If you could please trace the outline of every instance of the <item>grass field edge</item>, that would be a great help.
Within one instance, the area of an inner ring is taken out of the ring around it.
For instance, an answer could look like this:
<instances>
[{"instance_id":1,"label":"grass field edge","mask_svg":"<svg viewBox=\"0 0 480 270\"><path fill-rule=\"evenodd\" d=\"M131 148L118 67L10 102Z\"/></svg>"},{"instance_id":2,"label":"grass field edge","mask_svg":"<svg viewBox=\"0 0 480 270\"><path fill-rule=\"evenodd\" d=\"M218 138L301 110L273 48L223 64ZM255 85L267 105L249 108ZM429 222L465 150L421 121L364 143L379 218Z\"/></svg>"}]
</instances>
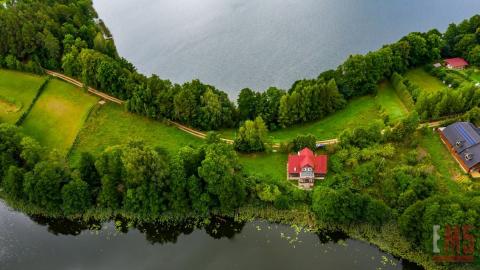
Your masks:
<instances>
[{"instance_id":1,"label":"grass field edge","mask_svg":"<svg viewBox=\"0 0 480 270\"><path fill-rule=\"evenodd\" d=\"M75 137L73 142L69 148L66 154L66 158L68 161L76 145L78 145L79 141L79 136L82 131L83 130L85 125L93 113L99 110L101 106L97 103L98 104L93 105L88 111L82 124L82 126L78 131Z\"/></svg>"},{"instance_id":2,"label":"grass field edge","mask_svg":"<svg viewBox=\"0 0 480 270\"><path fill-rule=\"evenodd\" d=\"M47 77L40 87L38 89L36 94L29 105L29 106L22 114L15 123L16 126L20 126L25 120L28 115L29 115L35 104L40 97L43 92L52 78L53 77Z\"/></svg>"}]
</instances>

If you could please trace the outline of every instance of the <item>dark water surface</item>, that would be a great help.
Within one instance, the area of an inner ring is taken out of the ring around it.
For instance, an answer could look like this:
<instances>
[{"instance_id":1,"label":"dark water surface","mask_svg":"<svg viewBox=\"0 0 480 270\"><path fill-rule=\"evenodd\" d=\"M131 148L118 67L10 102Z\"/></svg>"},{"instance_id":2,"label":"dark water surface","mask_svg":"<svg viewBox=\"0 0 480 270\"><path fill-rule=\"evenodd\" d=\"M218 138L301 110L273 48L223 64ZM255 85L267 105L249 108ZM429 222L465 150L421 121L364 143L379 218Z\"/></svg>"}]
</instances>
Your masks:
<instances>
[{"instance_id":1,"label":"dark water surface","mask_svg":"<svg viewBox=\"0 0 480 270\"><path fill-rule=\"evenodd\" d=\"M349 54L362 53L379 48L384 44L394 42L411 31L426 31L434 27L444 31L450 22L458 22L480 12L480 0L134 0L93 0L96 9L113 34L120 54L135 64L141 72L148 74L153 73L176 82L182 82L197 78L225 90L234 98L243 87L263 90L272 85L287 88L297 79L317 76L321 71L337 67Z\"/></svg>"},{"instance_id":2,"label":"dark water surface","mask_svg":"<svg viewBox=\"0 0 480 270\"><path fill-rule=\"evenodd\" d=\"M117 221L103 224L94 222L88 224L63 220L55 220L38 217L30 217L10 209L0 200L0 269L5 270L33 269L37 270L74 269L102 270L107 269L123 270L138 269L207 269L211 270L238 269L287 270L302 269L418 269L413 264L402 261L380 251L375 247L359 241L349 239L340 233L332 233L316 234L286 226L266 222L238 223L221 218L214 218L212 223L204 228L195 228L191 225L168 226L160 224L135 224L128 226L126 222Z\"/></svg>"}]
</instances>

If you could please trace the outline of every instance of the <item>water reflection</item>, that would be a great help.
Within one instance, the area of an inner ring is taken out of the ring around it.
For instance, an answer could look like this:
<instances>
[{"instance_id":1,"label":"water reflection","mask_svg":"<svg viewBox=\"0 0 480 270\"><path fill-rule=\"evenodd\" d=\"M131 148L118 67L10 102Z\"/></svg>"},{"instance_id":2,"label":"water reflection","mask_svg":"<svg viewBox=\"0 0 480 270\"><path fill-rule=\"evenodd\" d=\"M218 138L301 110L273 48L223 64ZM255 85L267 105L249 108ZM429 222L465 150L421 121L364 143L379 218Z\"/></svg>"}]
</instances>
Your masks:
<instances>
[{"instance_id":1,"label":"water reflection","mask_svg":"<svg viewBox=\"0 0 480 270\"><path fill-rule=\"evenodd\" d=\"M208 235L214 239L219 239L223 238L232 239L235 235L240 233L245 225L245 222L236 222L233 218L229 217L212 216L207 222L201 223L192 219L182 222L144 222L118 217L111 222L115 225L115 230L120 233L127 234L131 229L136 229L146 236L146 240L152 244L157 244L176 243L180 235L189 235L196 230L204 230ZM84 231L90 231L101 230L103 222L92 219L85 221L80 219L50 218L39 215L29 215L29 218L34 222L39 225L47 227L47 231L55 235L63 235L78 236Z\"/></svg>"},{"instance_id":2,"label":"water reflection","mask_svg":"<svg viewBox=\"0 0 480 270\"><path fill-rule=\"evenodd\" d=\"M214 216L207 222L199 222L192 220L178 224L167 222L144 223L118 218L109 222L54 219L37 216L28 216L9 209L0 200L0 270L19 269L87 269L91 270L110 269L122 270L133 269L209 269L217 270L230 269L273 269L277 270L304 269L419 269L417 266L382 252L376 247L360 241L349 239L344 233L333 231L323 231L316 234L299 228L262 221L238 222L230 218Z\"/></svg>"},{"instance_id":3,"label":"water reflection","mask_svg":"<svg viewBox=\"0 0 480 270\"><path fill-rule=\"evenodd\" d=\"M43 216L37 215L30 215L29 218L37 224L42 226L46 226L48 231L49 232L55 235L70 235L75 236L80 235L82 231L89 230L96 228L101 228L101 222L93 220L87 222L80 220L73 220L62 218L48 218Z\"/></svg>"}]
</instances>

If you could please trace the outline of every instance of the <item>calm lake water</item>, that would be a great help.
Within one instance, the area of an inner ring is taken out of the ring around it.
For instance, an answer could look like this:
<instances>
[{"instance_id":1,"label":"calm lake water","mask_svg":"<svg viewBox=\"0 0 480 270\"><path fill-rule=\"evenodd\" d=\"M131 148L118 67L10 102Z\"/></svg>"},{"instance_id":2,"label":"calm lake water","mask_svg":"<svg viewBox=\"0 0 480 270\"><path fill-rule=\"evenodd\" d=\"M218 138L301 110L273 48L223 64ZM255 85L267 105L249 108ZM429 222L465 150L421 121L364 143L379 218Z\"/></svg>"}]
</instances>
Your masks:
<instances>
[{"instance_id":1,"label":"calm lake water","mask_svg":"<svg viewBox=\"0 0 480 270\"><path fill-rule=\"evenodd\" d=\"M180 225L173 227L160 224L136 224L129 227L126 222L94 223L87 224L63 220L55 220L38 217L30 217L10 209L0 200L0 269L5 270L34 269L38 270L75 269L114 269L118 270L145 269L207 269L211 270L238 269L286 270L301 269L419 269L415 265L400 260L380 251L375 247L359 241L349 239L340 233L332 233L316 234L302 231L298 233L291 227L264 222L238 223L218 218L205 228L193 228L187 225Z\"/></svg>"},{"instance_id":2,"label":"calm lake water","mask_svg":"<svg viewBox=\"0 0 480 270\"><path fill-rule=\"evenodd\" d=\"M225 90L234 98L243 87L263 90L272 85L287 88L297 79L316 76L322 71L336 67L350 54L367 52L379 48L384 44L394 42L411 31L426 31L435 27L442 31L452 22L458 22L480 12L480 1L476 0L203 0L93 0L96 9L113 34L120 54L132 62L142 72L148 74L155 73L176 82L182 82L197 78Z\"/></svg>"}]
</instances>

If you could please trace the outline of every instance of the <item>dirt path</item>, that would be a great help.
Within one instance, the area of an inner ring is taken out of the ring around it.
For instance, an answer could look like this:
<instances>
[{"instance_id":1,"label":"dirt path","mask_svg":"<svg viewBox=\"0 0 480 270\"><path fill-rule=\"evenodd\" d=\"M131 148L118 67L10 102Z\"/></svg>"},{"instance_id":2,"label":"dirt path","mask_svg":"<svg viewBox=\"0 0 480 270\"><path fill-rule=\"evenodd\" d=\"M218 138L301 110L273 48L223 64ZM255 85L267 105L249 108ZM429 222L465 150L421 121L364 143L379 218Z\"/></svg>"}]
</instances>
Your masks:
<instances>
[{"instance_id":1,"label":"dirt path","mask_svg":"<svg viewBox=\"0 0 480 270\"><path fill-rule=\"evenodd\" d=\"M67 76L53 71L47 70L46 69L46 73L51 76L61 79L76 86L83 88L84 84L79 81ZM100 97L105 100L107 100L121 105L122 103L123 105L124 101L104 93L90 87L87 88L88 92Z\"/></svg>"},{"instance_id":2,"label":"dirt path","mask_svg":"<svg viewBox=\"0 0 480 270\"><path fill-rule=\"evenodd\" d=\"M169 120L167 120L168 123L183 131L188 133L194 136L202 139L206 139L206 133L186 126L176 122ZM124 101L109 95L88 86L88 92L97 96L101 97L102 99L110 101L120 105L124 104ZM76 86L80 87L84 87L84 84L77 80L67 76L63 74L48 70L46 70L46 73L51 76L61 79ZM440 126L443 120L435 121L420 124L419 128L426 126L431 128ZM340 141L336 138L331 139L317 141L317 144L325 145L336 144ZM234 142L232 139L221 138L221 140L229 144L233 144ZM273 143L272 147L276 149L280 148L280 143Z\"/></svg>"}]
</instances>

